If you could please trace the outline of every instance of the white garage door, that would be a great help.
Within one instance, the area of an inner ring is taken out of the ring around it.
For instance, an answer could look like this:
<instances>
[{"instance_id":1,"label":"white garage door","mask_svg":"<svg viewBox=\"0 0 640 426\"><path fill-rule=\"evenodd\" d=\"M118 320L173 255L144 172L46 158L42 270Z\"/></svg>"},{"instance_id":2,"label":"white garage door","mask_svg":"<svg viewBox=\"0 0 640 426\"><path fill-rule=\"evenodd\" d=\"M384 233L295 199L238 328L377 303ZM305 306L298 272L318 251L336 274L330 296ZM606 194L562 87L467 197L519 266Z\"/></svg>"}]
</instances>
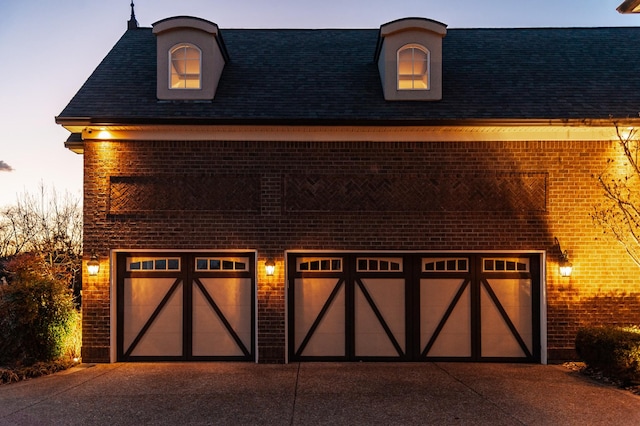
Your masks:
<instances>
[{"instance_id":1,"label":"white garage door","mask_svg":"<svg viewBox=\"0 0 640 426\"><path fill-rule=\"evenodd\" d=\"M476 254L435 256L428 254L385 255L357 254L316 255L312 254L290 254L288 258L289 276L289 356L291 360L447 360L540 362L540 271L539 255L523 255L485 256Z\"/></svg>"},{"instance_id":2,"label":"white garage door","mask_svg":"<svg viewBox=\"0 0 640 426\"><path fill-rule=\"evenodd\" d=\"M117 352L119 361L170 360L255 360L255 253L197 253L193 254L119 253L117 259Z\"/></svg>"}]
</instances>

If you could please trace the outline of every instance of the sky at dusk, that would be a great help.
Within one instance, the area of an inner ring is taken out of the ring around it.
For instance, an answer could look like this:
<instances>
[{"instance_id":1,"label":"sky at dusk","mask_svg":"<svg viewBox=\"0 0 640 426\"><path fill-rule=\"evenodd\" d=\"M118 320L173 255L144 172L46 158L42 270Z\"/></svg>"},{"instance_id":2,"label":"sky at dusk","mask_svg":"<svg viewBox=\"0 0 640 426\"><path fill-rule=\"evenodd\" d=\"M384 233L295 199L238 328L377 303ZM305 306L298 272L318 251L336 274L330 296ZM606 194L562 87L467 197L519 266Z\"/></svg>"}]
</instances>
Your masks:
<instances>
[{"instance_id":1,"label":"sky at dusk","mask_svg":"<svg viewBox=\"0 0 640 426\"><path fill-rule=\"evenodd\" d=\"M53 121L124 32L130 13L130 0L0 0L0 126L3 131L0 141L0 207L14 204L19 194L36 192L41 182L60 193L68 192L80 198L82 185L82 157L64 148L68 132ZM135 0L135 13L140 26L149 27L158 20L173 16L188 15L203 18L216 23L224 32L224 28L379 28L381 24L403 17L425 17L445 23L450 28L525 27L591 27L640 25L640 15L620 15L615 8L624 0L543 0L527 1L505 0L278 0Z\"/></svg>"}]
</instances>

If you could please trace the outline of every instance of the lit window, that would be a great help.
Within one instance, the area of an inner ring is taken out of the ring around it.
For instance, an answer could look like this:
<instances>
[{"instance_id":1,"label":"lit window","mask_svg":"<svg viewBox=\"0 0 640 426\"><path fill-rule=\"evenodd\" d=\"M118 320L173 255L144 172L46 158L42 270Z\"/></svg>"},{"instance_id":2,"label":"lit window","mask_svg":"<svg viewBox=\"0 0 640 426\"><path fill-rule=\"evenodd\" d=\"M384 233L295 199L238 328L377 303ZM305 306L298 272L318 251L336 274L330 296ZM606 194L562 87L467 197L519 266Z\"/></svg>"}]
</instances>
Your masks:
<instances>
[{"instance_id":1,"label":"lit window","mask_svg":"<svg viewBox=\"0 0 640 426\"><path fill-rule=\"evenodd\" d=\"M127 271L180 271L180 258L170 258L162 257L158 258L154 257L127 257Z\"/></svg>"},{"instance_id":2,"label":"lit window","mask_svg":"<svg viewBox=\"0 0 640 426\"><path fill-rule=\"evenodd\" d=\"M398 51L398 90L425 90L429 89L429 51L420 45L411 44L403 47Z\"/></svg>"},{"instance_id":3,"label":"lit window","mask_svg":"<svg viewBox=\"0 0 640 426\"><path fill-rule=\"evenodd\" d=\"M505 271L526 272L530 271L529 270L529 259L513 259L511 258L505 259L483 258L483 272Z\"/></svg>"},{"instance_id":4,"label":"lit window","mask_svg":"<svg viewBox=\"0 0 640 426\"><path fill-rule=\"evenodd\" d=\"M224 271L248 271L249 258L222 258L218 257L214 258L202 257L198 257L196 260L196 271L215 271L219 272Z\"/></svg>"},{"instance_id":5,"label":"lit window","mask_svg":"<svg viewBox=\"0 0 640 426\"><path fill-rule=\"evenodd\" d=\"M401 258L357 258L357 271L360 272L383 271L398 271L402 272L402 267L403 263Z\"/></svg>"},{"instance_id":6,"label":"lit window","mask_svg":"<svg viewBox=\"0 0 640 426\"><path fill-rule=\"evenodd\" d=\"M313 272L329 272L342 271L342 259L338 258L297 258L297 271L300 272L312 271Z\"/></svg>"},{"instance_id":7,"label":"lit window","mask_svg":"<svg viewBox=\"0 0 640 426\"><path fill-rule=\"evenodd\" d=\"M170 79L170 87L173 89L201 89L201 50L194 46L187 44L182 44L173 48L170 52L170 66L171 70Z\"/></svg>"},{"instance_id":8,"label":"lit window","mask_svg":"<svg viewBox=\"0 0 640 426\"><path fill-rule=\"evenodd\" d=\"M469 263L467 258L423 258L423 272L469 272Z\"/></svg>"}]
</instances>

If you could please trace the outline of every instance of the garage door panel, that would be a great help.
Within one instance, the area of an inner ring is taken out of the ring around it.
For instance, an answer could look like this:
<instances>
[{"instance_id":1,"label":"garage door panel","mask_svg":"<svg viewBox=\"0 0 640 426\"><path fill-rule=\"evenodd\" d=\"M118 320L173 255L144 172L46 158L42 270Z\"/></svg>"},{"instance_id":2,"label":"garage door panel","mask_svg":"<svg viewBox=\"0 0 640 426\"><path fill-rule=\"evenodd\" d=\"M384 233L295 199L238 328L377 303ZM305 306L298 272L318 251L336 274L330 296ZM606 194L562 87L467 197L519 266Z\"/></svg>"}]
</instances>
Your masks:
<instances>
[{"instance_id":1,"label":"garage door panel","mask_svg":"<svg viewBox=\"0 0 640 426\"><path fill-rule=\"evenodd\" d=\"M125 314L128 320L126 326L135 328L139 324L141 324L139 328L149 319L162 300L171 288L175 281L175 278L130 278L125 280L124 285L124 294Z\"/></svg>"},{"instance_id":2,"label":"garage door panel","mask_svg":"<svg viewBox=\"0 0 640 426\"><path fill-rule=\"evenodd\" d=\"M525 279L513 278L511 279L491 279L487 280L493 291L519 333L523 333L530 332L532 321L532 310L531 279Z\"/></svg>"},{"instance_id":3,"label":"garage door panel","mask_svg":"<svg viewBox=\"0 0 640 426\"><path fill-rule=\"evenodd\" d=\"M242 306L224 305L218 307L223 315L226 323L214 308L202 291L199 286L194 286L193 295L193 326L192 355L197 356L242 356L250 344L251 335L250 316L246 312L242 312ZM220 287L218 280L211 280L215 282L205 282L203 284L210 295L212 287ZM236 338L240 340L242 344L237 343ZM236 299L234 296L225 299ZM244 320L243 315L248 318ZM212 299L217 302L216 298Z\"/></svg>"},{"instance_id":4,"label":"garage door panel","mask_svg":"<svg viewBox=\"0 0 640 426\"><path fill-rule=\"evenodd\" d=\"M501 279L494 278L486 280L486 285L481 286L481 315L482 357L527 357L533 352L532 316L531 280L515 278Z\"/></svg>"},{"instance_id":5,"label":"garage door panel","mask_svg":"<svg viewBox=\"0 0 640 426\"><path fill-rule=\"evenodd\" d=\"M420 293L420 333L421 351L430 357L471 357L471 291L466 278L426 278L421 280Z\"/></svg>"},{"instance_id":6,"label":"garage door panel","mask_svg":"<svg viewBox=\"0 0 640 426\"><path fill-rule=\"evenodd\" d=\"M502 315L484 289L483 288L481 301L482 305L481 342L481 353L482 357L512 357L516 358L525 357L526 354Z\"/></svg>"},{"instance_id":7,"label":"garage door panel","mask_svg":"<svg viewBox=\"0 0 640 426\"><path fill-rule=\"evenodd\" d=\"M212 308L208 305L199 304L194 306L193 319L193 333L192 350L194 356L239 356L243 355L243 351L229 332L222 321ZM202 295L196 295L197 293L193 297L204 299ZM242 341L245 337L242 332L239 336ZM246 339L244 342L246 348Z\"/></svg>"},{"instance_id":8,"label":"garage door panel","mask_svg":"<svg viewBox=\"0 0 640 426\"><path fill-rule=\"evenodd\" d=\"M150 330L142 336L142 338L130 354L130 356L139 356L143 357L156 356L182 356L182 332L172 333L162 330L156 332L157 328L152 326L155 330Z\"/></svg>"},{"instance_id":9,"label":"garage door panel","mask_svg":"<svg viewBox=\"0 0 640 426\"><path fill-rule=\"evenodd\" d=\"M345 297L344 286L335 278L305 278L296 280L296 308L294 321L295 333L295 343L296 353L302 356L345 356Z\"/></svg>"},{"instance_id":10,"label":"garage door panel","mask_svg":"<svg viewBox=\"0 0 640 426\"><path fill-rule=\"evenodd\" d=\"M221 314L216 313L214 308L204 295L201 289L196 286L197 291L194 291L194 309L200 307L200 311L205 312L209 311L214 314L218 321L226 321L231 329L241 340L246 349L250 346L252 329L252 322L253 296L251 279L246 278L237 277L235 278L202 278L198 279ZM206 324L206 322L200 321L202 323Z\"/></svg>"},{"instance_id":11,"label":"garage door panel","mask_svg":"<svg viewBox=\"0 0 640 426\"><path fill-rule=\"evenodd\" d=\"M396 357L404 354L406 338L405 311L405 280L396 278L382 279L367 278L360 281L364 289L357 285L355 289L355 350L356 356L373 356ZM365 295L364 290L371 299L372 304ZM382 318L378 318L375 311L376 309Z\"/></svg>"},{"instance_id":12,"label":"garage door panel","mask_svg":"<svg viewBox=\"0 0 640 426\"><path fill-rule=\"evenodd\" d=\"M390 336L389 336L362 292L356 290L355 303L355 352L356 356L375 356L392 357L400 355L395 348ZM396 336L393 338L403 338L405 333L401 333L401 336Z\"/></svg>"},{"instance_id":13,"label":"garage door panel","mask_svg":"<svg viewBox=\"0 0 640 426\"><path fill-rule=\"evenodd\" d=\"M472 332L471 307L471 288L467 285L467 280L455 278L451 279L422 279L421 296L421 349L427 357L468 357L472 356L471 339Z\"/></svg>"},{"instance_id":14,"label":"garage door panel","mask_svg":"<svg viewBox=\"0 0 640 426\"><path fill-rule=\"evenodd\" d=\"M304 347L302 351L297 354L300 356L306 356L315 357L319 356L326 357L341 357L345 355L345 340L344 331L321 326L311 337L309 341Z\"/></svg>"},{"instance_id":15,"label":"garage door panel","mask_svg":"<svg viewBox=\"0 0 640 426\"><path fill-rule=\"evenodd\" d=\"M179 285L172 293L169 298L163 306L139 305L142 309L136 313L134 308L127 317L125 309L125 320L130 320L126 324L124 336L124 344L126 352L133 356L157 356L161 355L172 356L182 356L182 340L183 296L182 285ZM149 308L155 308L151 313Z\"/></svg>"}]
</instances>

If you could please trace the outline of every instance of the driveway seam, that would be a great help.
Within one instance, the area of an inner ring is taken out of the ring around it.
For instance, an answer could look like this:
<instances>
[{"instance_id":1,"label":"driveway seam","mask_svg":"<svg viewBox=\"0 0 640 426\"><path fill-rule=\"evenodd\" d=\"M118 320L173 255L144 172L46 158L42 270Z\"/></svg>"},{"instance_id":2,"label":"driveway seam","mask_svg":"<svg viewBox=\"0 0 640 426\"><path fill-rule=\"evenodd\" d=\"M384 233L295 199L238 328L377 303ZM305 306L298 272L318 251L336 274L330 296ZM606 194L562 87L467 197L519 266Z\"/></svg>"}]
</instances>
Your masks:
<instances>
[{"instance_id":1,"label":"driveway seam","mask_svg":"<svg viewBox=\"0 0 640 426\"><path fill-rule=\"evenodd\" d=\"M296 406L299 381L300 374L301 364L299 361L298 363L296 375L293 398L291 414L289 425L293 426L295 417Z\"/></svg>"},{"instance_id":2,"label":"driveway seam","mask_svg":"<svg viewBox=\"0 0 640 426\"><path fill-rule=\"evenodd\" d=\"M519 424L526 425L525 423L505 410L491 399L487 397L453 375L447 370L439 364L434 362L433 365L449 376L451 379L457 382L478 396L492 405L497 409L506 415L514 420Z\"/></svg>"}]
</instances>

